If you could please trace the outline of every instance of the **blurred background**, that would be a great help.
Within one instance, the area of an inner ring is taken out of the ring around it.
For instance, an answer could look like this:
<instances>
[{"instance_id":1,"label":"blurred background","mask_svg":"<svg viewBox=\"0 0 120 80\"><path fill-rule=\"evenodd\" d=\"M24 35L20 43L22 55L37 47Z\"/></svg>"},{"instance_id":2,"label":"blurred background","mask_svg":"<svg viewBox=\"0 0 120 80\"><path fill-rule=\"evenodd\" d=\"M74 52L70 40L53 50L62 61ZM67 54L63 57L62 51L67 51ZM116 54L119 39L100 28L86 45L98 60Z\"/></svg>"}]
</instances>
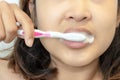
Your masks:
<instances>
[{"instance_id":1,"label":"blurred background","mask_svg":"<svg viewBox=\"0 0 120 80\"><path fill-rule=\"evenodd\" d=\"M19 0L4 0L7 1L9 3L14 3L18 4L19 2Z\"/></svg>"},{"instance_id":2,"label":"blurred background","mask_svg":"<svg viewBox=\"0 0 120 80\"><path fill-rule=\"evenodd\" d=\"M2 41L1 43L0 41L0 58L4 58L5 57L11 53L13 49L13 47L15 40L14 40L10 43L6 43ZM18 5L19 5L19 0L4 0L7 1L9 3L14 3Z\"/></svg>"}]
</instances>

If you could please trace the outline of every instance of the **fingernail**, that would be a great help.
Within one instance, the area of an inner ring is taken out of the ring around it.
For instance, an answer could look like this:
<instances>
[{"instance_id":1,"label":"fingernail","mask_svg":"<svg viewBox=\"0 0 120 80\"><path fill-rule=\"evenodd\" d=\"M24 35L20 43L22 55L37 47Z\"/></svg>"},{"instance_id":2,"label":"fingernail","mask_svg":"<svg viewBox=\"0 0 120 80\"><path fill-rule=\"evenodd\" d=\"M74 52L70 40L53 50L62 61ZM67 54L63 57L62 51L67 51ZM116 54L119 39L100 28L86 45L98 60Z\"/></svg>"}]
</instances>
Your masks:
<instances>
[{"instance_id":1,"label":"fingernail","mask_svg":"<svg viewBox=\"0 0 120 80\"><path fill-rule=\"evenodd\" d=\"M26 44L28 47L32 47L33 43L33 39L28 39L27 41L26 39Z\"/></svg>"}]
</instances>

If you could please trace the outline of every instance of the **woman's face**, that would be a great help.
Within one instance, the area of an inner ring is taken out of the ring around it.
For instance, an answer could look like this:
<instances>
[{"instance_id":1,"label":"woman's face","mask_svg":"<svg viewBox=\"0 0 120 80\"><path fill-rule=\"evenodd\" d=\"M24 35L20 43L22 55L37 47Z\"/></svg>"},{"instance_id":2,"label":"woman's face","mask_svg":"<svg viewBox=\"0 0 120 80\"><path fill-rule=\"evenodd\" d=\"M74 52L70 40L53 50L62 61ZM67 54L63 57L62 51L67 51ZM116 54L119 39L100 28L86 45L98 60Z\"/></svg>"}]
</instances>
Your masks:
<instances>
[{"instance_id":1,"label":"woman's face","mask_svg":"<svg viewBox=\"0 0 120 80\"><path fill-rule=\"evenodd\" d=\"M50 31L67 32L83 32L94 35L94 42L90 44L85 44L81 42L72 42L58 39L52 38L41 38L40 40L44 46L49 52L53 61L57 63L59 62L67 65L74 66L84 66L89 64L92 62L93 62L98 59L100 55L102 55L105 51L110 45L114 36L116 27L117 25L117 8L118 0L36 0L36 4L37 18L38 29L46 31Z\"/></svg>"}]
</instances>

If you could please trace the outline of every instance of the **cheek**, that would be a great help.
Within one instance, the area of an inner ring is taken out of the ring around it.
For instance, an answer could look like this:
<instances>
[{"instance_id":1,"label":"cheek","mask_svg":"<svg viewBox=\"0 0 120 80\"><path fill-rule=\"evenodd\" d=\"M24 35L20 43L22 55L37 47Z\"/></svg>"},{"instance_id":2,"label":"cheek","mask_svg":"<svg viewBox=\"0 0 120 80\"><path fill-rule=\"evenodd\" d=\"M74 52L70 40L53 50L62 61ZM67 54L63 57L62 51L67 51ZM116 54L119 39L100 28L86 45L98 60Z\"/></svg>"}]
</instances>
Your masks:
<instances>
[{"instance_id":1,"label":"cheek","mask_svg":"<svg viewBox=\"0 0 120 80\"><path fill-rule=\"evenodd\" d=\"M109 14L99 14L99 16L97 15L95 16L93 22L95 33L96 44L95 44L97 49L96 53L98 50L98 53L102 53L103 55L104 51L106 51L107 50L111 43L114 37L117 24L116 26L116 24L117 20L116 22L116 16L115 15L117 14L111 14L107 13Z\"/></svg>"},{"instance_id":2,"label":"cheek","mask_svg":"<svg viewBox=\"0 0 120 80\"><path fill-rule=\"evenodd\" d=\"M59 28L58 24L59 26L63 17L63 14L61 10L57 11L59 10L53 9L55 10L51 9L47 9L45 10L44 11L44 12L41 10L40 9L38 13L37 11L37 20L39 29L46 30L53 30L57 28L58 26Z\"/></svg>"},{"instance_id":3,"label":"cheek","mask_svg":"<svg viewBox=\"0 0 120 80\"><path fill-rule=\"evenodd\" d=\"M93 6L96 8L91 8L91 14L93 15L92 18L91 24L92 24L95 34L95 42L93 46L96 51L92 51L98 53L98 55L104 53L105 50L108 49L108 48L110 45L113 39L115 32L117 24L117 11L116 7L112 7L111 9L107 8L102 8ZM91 50L93 50L92 47Z\"/></svg>"},{"instance_id":4,"label":"cheek","mask_svg":"<svg viewBox=\"0 0 120 80\"><path fill-rule=\"evenodd\" d=\"M43 38L45 39L40 39L41 42L45 48L51 55L55 55L60 52L61 52L61 48L63 51L63 47L58 40L54 39L49 39L51 38L47 39L49 38Z\"/></svg>"},{"instance_id":5,"label":"cheek","mask_svg":"<svg viewBox=\"0 0 120 80\"><path fill-rule=\"evenodd\" d=\"M117 24L116 25L117 21L117 3L118 5L117 0L109 1L105 0L107 1L101 0L93 0L96 1L102 1L102 3L96 4L92 4L94 3L89 4L89 8L92 15L92 21L95 26L99 26L101 30L102 29L109 29L107 30L112 29L112 27L115 28Z\"/></svg>"},{"instance_id":6,"label":"cheek","mask_svg":"<svg viewBox=\"0 0 120 80\"><path fill-rule=\"evenodd\" d=\"M102 49L104 50L105 48L106 50L107 46L108 48L111 43L113 39L115 32L117 24L116 25L117 21L117 18L115 13L109 14L111 13L106 14L108 13L104 14L106 13L102 14L99 14L98 12L99 16L97 14L93 19L93 24L95 32L96 39L98 42L97 43L102 47L104 47Z\"/></svg>"},{"instance_id":7,"label":"cheek","mask_svg":"<svg viewBox=\"0 0 120 80\"><path fill-rule=\"evenodd\" d=\"M100 8L98 7L94 9L91 9L91 14L93 15L92 19L92 23L94 27L95 30L94 30L97 36L100 36L101 38L105 37L103 38L109 38L109 39L113 37L115 32L115 30L117 26L117 8L116 7L112 7L111 10L108 8L103 9L105 8Z\"/></svg>"}]
</instances>

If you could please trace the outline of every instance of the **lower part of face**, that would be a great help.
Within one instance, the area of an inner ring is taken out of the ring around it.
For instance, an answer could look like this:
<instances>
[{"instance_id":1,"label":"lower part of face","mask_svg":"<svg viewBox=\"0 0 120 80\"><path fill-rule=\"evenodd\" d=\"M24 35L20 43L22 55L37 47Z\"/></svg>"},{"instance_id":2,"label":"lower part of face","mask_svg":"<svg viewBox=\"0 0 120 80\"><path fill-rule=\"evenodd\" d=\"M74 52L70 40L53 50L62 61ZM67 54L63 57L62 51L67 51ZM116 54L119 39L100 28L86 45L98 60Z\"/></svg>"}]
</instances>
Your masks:
<instances>
[{"instance_id":1,"label":"lower part of face","mask_svg":"<svg viewBox=\"0 0 120 80\"><path fill-rule=\"evenodd\" d=\"M40 40L44 46L49 52L53 61L57 63L57 62L61 62L60 63L72 66L84 66L89 64L98 59L100 55L102 55L107 49L110 45L113 39L116 27L117 17L117 0L73 0L37 0L36 5L38 25L38 29L46 31L50 31L67 32L80 32L82 31L89 34L94 35L94 42L90 44L84 44L81 42L75 43L77 42L71 42L63 40L52 38L41 38Z\"/></svg>"}]
</instances>

